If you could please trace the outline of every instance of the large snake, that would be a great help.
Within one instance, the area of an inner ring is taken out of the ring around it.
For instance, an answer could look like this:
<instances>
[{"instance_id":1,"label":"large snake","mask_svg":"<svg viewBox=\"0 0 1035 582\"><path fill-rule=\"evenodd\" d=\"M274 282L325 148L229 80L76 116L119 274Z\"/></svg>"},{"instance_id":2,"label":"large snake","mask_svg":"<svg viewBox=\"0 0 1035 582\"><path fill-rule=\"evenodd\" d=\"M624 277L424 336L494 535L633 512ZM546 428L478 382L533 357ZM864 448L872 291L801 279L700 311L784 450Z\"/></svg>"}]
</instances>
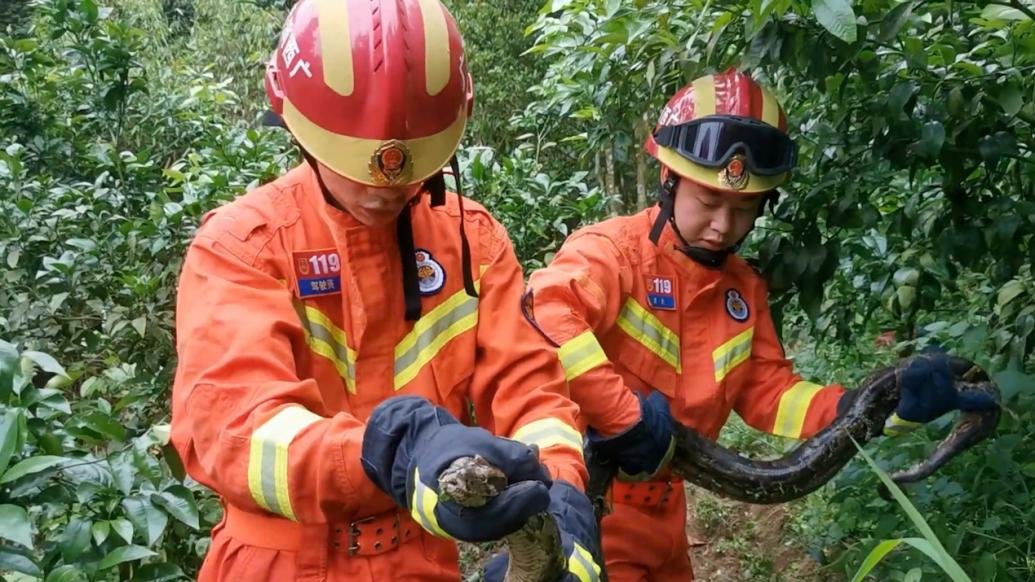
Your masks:
<instances>
[{"instance_id":1,"label":"large snake","mask_svg":"<svg viewBox=\"0 0 1035 582\"><path fill-rule=\"evenodd\" d=\"M860 445L882 434L885 420L897 407L899 400L899 376L905 364L874 372L865 379L850 404L831 424L780 458L769 460L753 460L730 450L678 423L673 426L676 445L670 467L674 473L687 481L725 497L747 502L765 504L784 502L802 497L826 484L857 452L856 442ZM511 557L506 582L546 582L558 579L565 564L556 527L552 519L542 516L504 539ZM986 411L962 412L948 436L939 443L929 457L910 468L890 475L893 481L900 484L919 481L930 475L958 454L989 436L998 424L1000 410L998 406ZM499 471L481 459L464 458L457 461L440 479L441 490L462 505L478 506L506 487L506 480ZM999 401L999 390L985 372L968 360L952 357L949 362L957 392L978 391ZM590 476L587 492L601 516L605 508L607 491L617 472L617 466L587 450L587 462Z\"/></svg>"}]
</instances>

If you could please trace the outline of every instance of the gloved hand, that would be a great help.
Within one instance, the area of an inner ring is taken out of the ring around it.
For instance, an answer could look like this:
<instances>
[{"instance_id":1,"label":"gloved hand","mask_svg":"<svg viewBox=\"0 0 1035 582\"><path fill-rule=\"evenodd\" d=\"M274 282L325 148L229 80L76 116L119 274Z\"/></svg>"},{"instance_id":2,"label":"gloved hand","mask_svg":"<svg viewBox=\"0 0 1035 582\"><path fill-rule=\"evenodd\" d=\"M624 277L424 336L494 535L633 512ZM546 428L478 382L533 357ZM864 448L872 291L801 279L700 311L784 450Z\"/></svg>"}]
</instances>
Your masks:
<instances>
[{"instance_id":1,"label":"gloved hand","mask_svg":"<svg viewBox=\"0 0 1035 582\"><path fill-rule=\"evenodd\" d=\"M648 480L658 473L671 459L674 451L675 443L672 433L672 419L667 398L659 392L655 391L646 398L637 392L641 410L641 419L624 433L609 437L604 437L591 428L588 432L588 446L615 460L620 468L619 477L624 480Z\"/></svg>"},{"instance_id":2,"label":"gloved hand","mask_svg":"<svg viewBox=\"0 0 1035 582\"><path fill-rule=\"evenodd\" d=\"M367 476L402 507L409 510L418 523L435 535L473 542L497 540L521 528L528 518L546 510L550 502L549 486L553 483L533 448L519 442L494 436L484 429L464 426L447 411L417 396L402 396L385 400L374 410L367 422L361 454L362 465ZM508 487L482 507L466 508L454 502L439 499L438 477L456 458L479 455L506 475Z\"/></svg>"},{"instance_id":3,"label":"gloved hand","mask_svg":"<svg viewBox=\"0 0 1035 582\"><path fill-rule=\"evenodd\" d=\"M900 400L896 410L885 422L884 434L888 436L896 436L909 432L926 423L931 421L952 410L973 411L993 409L997 404L991 396L983 393L967 391L957 392L953 384L953 375L951 371L948 356L941 350L932 350L913 357L899 374Z\"/></svg>"},{"instance_id":4,"label":"gloved hand","mask_svg":"<svg viewBox=\"0 0 1035 582\"><path fill-rule=\"evenodd\" d=\"M595 514L589 499L569 483L559 480L554 482L550 490L549 514L555 519L560 533L562 548L567 560L566 572L559 582L594 582L600 580L602 559L599 544L599 535ZM485 582L503 582L509 562L508 554L502 553L493 557L484 568Z\"/></svg>"}]
</instances>

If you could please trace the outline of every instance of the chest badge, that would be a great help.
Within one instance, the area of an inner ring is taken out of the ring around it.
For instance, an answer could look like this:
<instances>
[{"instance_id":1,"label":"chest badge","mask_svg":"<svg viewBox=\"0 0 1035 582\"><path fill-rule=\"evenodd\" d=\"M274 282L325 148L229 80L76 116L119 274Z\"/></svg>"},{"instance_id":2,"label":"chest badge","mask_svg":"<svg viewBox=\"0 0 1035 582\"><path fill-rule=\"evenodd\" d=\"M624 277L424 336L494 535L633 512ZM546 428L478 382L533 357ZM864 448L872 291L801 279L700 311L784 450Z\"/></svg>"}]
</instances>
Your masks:
<instances>
[{"instance_id":1,"label":"chest badge","mask_svg":"<svg viewBox=\"0 0 1035 582\"><path fill-rule=\"evenodd\" d=\"M438 261L434 259L430 252L418 248L415 252L419 290L422 295L432 295L439 292L445 284L446 274L442 266Z\"/></svg>"},{"instance_id":2,"label":"chest badge","mask_svg":"<svg viewBox=\"0 0 1035 582\"><path fill-rule=\"evenodd\" d=\"M292 262L300 298L337 294L341 294L341 259L336 249L329 249L325 250L305 251L297 251L293 253Z\"/></svg>"},{"instance_id":3,"label":"chest badge","mask_svg":"<svg viewBox=\"0 0 1035 582\"><path fill-rule=\"evenodd\" d=\"M749 318L750 312L748 304L743 298L738 290L734 289L728 289L726 293L725 307L728 314L737 322L744 322Z\"/></svg>"},{"instance_id":4,"label":"chest badge","mask_svg":"<svg viewBox=\"0 0 1035 582\"><path fill-rule=\"evenodd\" d=\"M673 311L676 309L675 288L675 284L671 278L650 275L646 277L647 297L648 304L652 309Z\"/></svg>"}]
</instances>

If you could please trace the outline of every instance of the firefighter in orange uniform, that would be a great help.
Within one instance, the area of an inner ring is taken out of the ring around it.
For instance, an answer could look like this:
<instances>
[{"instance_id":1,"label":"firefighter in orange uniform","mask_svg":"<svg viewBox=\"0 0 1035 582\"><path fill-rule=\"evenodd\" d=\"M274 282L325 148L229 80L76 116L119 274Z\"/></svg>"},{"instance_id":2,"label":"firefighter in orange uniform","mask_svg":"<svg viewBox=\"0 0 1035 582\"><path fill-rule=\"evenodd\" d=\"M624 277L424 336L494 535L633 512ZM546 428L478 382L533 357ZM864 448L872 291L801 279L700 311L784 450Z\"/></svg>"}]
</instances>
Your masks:
<instances>
[{"instance_id":1,"label":"firefighter in orange uniform","mask_svg":"<svg viewBox=\"0 0 1035 582\"><path fill-rule=\"evenodd\" d=\"M192 477L219 493L225 509L200 573L201 581L282 580L458 580L456 540L495 540L521 527L530 516L547 511L557 519L568 560L568 579L595 580L600 570L593 512L582 491L585 475L576 406L568 399L563 372L547 342L521 314L522 273L504 228L483 208L445 190L442 169L452 158L472 109L473 91L456 22L438 0L303 0L294 6L267 70L266 85L272 111L267 119L289 130L306 160L290 172L207 215L189 250L180 280L176 323L179 360L173 393L172 439ZM462 509L438 495L438 476L455 458L480 455L507 474L508 488L480 509ZM465 425L474 418L483 428Z\"/></svg>"},{"instance_id":2,"label":"firefighter in orange uniform","mask_svg":"<svg viewBox=\"0 0 1035 582\"><path fill-rule=\"evenodd\" d=\"M631 216L611 219L575 232L564 244L549 266L531 275L525 303L533 305L539 326L557 343L573 396L590 426L589 444L617 461L621 471L611 490L612 512L603 519L603 553L611 582L692 580L685 529L686 504L683 483L664 469L673 449L671 419L714 439L733 410L757 429L785 437L808 438L834 419L845 391L838 385L825 386L801 380L785 357L769 312L765 282L735 251L794 166L797 150L786 132L786 116L772 95L743 73L734 70L697 79L672 96L645 148L662 166L659 205ZM957 402L945 355L917 359L901 377L902 402L884 426L887 435L905 431L955 408L989 406L990 402Z\"/></svg>"}]
</instances>

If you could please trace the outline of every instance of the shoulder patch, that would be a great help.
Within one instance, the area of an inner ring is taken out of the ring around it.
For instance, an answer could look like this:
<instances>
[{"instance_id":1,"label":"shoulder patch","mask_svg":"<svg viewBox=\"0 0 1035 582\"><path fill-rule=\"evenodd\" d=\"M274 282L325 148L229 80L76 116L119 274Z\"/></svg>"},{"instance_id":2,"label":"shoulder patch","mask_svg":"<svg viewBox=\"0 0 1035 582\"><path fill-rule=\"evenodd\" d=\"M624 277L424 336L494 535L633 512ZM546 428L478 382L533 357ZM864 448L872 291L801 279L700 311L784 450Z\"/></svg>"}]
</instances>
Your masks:
<instances>
[{"instance_id":1,"label":"shoulder patch","mask_svg":"<svg viewBox=\"0 0 1035 582\"><path fill-rule=\"evenodd\" d=\"M432 255L429 251L419 248L415 250L415 258L417 269L418 284L420 293L425 296L436 294L443 288L446 280L446 273L441 264Z\"/></svg>"},{"instance_id":2,"label":"shoulder patch","mask_svg":"<svg viewBox=\"0 0 1035 582\"><path fill-rule=\"evenodd\" d=\"M726 310L732 319L738 322L744 322L750 317L750 309L747 303L737 289L728 289L725 294L725 304Z\"/></svg>"}]
</instances>

